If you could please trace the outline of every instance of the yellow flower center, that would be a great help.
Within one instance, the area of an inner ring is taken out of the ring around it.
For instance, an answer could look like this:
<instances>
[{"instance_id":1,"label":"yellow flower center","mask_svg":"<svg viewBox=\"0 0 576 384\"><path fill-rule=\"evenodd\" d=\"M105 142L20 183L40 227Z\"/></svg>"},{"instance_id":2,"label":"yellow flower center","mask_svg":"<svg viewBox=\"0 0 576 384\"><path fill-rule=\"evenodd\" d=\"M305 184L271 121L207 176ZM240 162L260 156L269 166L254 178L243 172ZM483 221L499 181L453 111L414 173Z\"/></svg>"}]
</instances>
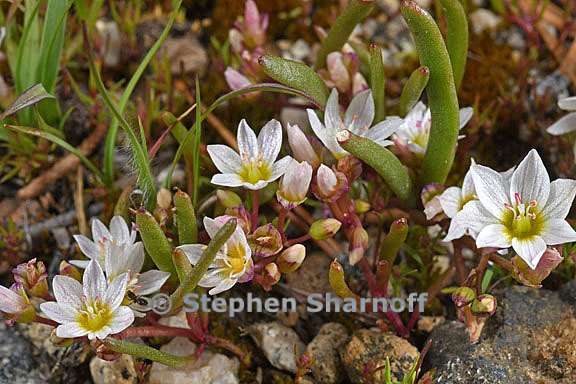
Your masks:
<instances>
[{"instance_id":1,"label":"yellow flower center","mask_svg":"<svg viewBox=\"0 0 576 384\"><path fill-rule=\"evenodd\" d=\"M239 173L239 177L245 182L255 184L259 181L264 180L268 180L272 175L271 169L268 164L264 161L260 159L252 159L247 162L243 162L242 167Z\"/></svg>"},{"instance_id":2,"label":"yellow flower center","mask_svg":"<svg viewBox=\"0 0 576 384\"><path fill-rule=\"evenodd\" d=\"M537 207L537 202L532 200L529 204L523 203L519 194L515 194L515 200L516 200L514 205L506 204L506 209L502 218L502 223L506 228L510 237L521 239L527 239L540 234L544 226L544 221Z\"/></svg>"},{"instance_id":3,"label":"yellow flower center","mask_svg":"<svg viewBox=\"0 0 576 384\"><path fill-rule=\"evenodd\" d=\"M241 273L245 266L246 261L245 257L247 252L241 244L235 244L228 247L228 262L230 266L231 273Z\"/></svg>"},{"instance_id":4,"label":"yellow flower center","mask_svg":"<svg viewBox=\"0 0 576 384\"><path fill-rule=\"evenodd\" d=\"M97 332L101 330L111 322L113 315L112 311L109 305L98 300L93 302L84 304L77 317L77 321L82 328L90 332Z\"/></svg>"}]
</instances>

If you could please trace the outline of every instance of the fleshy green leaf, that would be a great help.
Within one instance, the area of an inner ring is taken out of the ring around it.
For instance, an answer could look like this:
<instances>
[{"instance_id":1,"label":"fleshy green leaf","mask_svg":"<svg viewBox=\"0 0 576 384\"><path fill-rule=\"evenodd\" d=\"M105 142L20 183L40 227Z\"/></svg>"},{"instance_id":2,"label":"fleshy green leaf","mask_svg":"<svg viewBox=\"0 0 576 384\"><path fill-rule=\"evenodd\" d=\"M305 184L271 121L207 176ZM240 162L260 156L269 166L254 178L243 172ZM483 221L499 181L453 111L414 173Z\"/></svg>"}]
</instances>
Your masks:
<instances>
[{"instance_id":1,"label":"fleshy green leaf","mask_svg":"<svg viewBox=\"0 0 576 384\"><path fill-rule=\"evenodd\" d=\"M403 117L413 108L420 99L423 92L429 80L430 72L428 68L424 66L422 66L414 70L404 86L400 99L399 108L399 114Z\"/></svg>"}]
</instances>

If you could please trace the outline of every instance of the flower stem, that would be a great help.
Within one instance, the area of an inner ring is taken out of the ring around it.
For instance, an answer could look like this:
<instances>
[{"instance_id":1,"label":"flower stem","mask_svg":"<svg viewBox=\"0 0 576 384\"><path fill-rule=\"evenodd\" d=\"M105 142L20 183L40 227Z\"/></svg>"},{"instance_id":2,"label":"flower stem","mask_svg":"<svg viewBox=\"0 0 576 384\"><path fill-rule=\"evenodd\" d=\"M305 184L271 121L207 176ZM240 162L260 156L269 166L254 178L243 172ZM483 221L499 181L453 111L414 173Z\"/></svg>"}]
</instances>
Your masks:
<instances>
[{"instance_id":1,"label":"flower stem","mask_svg":"<svg viewBox=\"0 0 576 384\"><path fill-rule=\"evenodd\" d=\"M294 239L287 240L285 243L285 247L289 247L295 244L298 244L306 241L310 239L311 239L311 237L308 233L304 235Z\"/></svg>"},{"instance_id":2,"label":"flower stem","mask_svg":"<svg viewBox=\"0 0 576 384\"><path fill-rule=\"evenodd\" d=\"M253 190L251 191L252 201L252 214L251 218L252 230L253 231L257 228L258 224L259 208L259 199L258 192L257 190Z\"/></svg>"},{"instance_id":3,"label":"flower stem","mask_svg":"<svg viewBox=\"0 0 576 384\"><path fill-rule=\"evenodd\" d=\"M281 236L281 239L283 243L284 243L286 239L284 230L286 214L287 214L287 210L283 207L282 207L279 212L278 217L277 228Z\"/></svg>"},{"instance_id":4,"label":"flower stem","mask_svg":"<svg viewBox=\"0 0 576 384\"><path fill-rule=\"evenodd\" d=\"M55 327L59 325L58 323L54 321L40 316L36 316L35 320L34 320L35 322L51 326Z\"/></svg>"}]
</instances>

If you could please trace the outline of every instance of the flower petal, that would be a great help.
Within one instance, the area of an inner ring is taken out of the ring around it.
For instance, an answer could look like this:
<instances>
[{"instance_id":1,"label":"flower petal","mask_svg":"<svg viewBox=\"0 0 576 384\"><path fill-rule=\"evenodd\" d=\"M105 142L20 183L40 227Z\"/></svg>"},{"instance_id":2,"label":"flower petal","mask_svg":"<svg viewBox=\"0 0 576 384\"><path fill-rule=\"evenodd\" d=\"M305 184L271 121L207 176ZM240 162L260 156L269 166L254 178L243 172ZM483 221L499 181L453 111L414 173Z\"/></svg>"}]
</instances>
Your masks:
<instances>
[{"instance_id":1,"label":"flower petal","mask_svg":"<svg viewBox=\"0 0 576 384\"><path fill-rule=\"evenodd\" d=\"M480 231L476 240L476 244L478 248L490 247L501 248L507 248L511 246L511 239L505 226L501 224L490 224L485 227Z\"/></svg>"},{"instance_id":2,"label":"flower petal","mask_svg":"<svg viewBox=\"0 0 576 384\"><path fill-rule=\"evenodd\" d=\"M498 218L500 218L505 209L505 204L509 204L509 191L505 182L501 174L487 167L475 164L473 164L470 169L474 182L474 186L479 199L484 207L493 215Z\"/></svg>"},{"instance_id":3,"label":"flower petal","mask_svg":"<svg viewBox=\"0 0 576 384\"><path fill-rule=\"evenodd\" d=\"M84 273L83 278L83 292L85 297L89 300L94 300L98 298L103 298L106 293L107 284L105 276L103 271L101 267L98 262L92 260L89 264Z\"/></svg>"},{"instance_id":4,"label":"flower petal","mask_svg":"<svg viewBox=\"0 0 576 384\"><path fill-rule=\"evenodd\" d=\"M177 249L183 252L189 261L192 265L196 265L202 254L207 247L206 245L202 244L187 244L176 247ZM206 219L205 222L206 224Z\"/></svg>"},{"instance_id":5,"label":"flower petal","mask_svg":"<svg viewBox=\"0 0 576 384\"><path fill-rule=\"evenodd\" d=\"M228 66L224 73L225 79L229 87L233 90L237 90L251 85L250 80L245 76L236 70Z\"/></svg>"},{"instance_id":6,"label":"flower petal","mask_svg":"<svg viewBox=\"0 0 576 384\"><path fill-rule=\"evenodd\" d=\"M241 179L237 174L227 173L223 173L225 174L217 174L212 177L211 182L213 184L222 186L233 187L238 187L243 185L244 183Z\"/></svg>"},{"instance_id":7,"label":"flower petal","mask_svg":"<svg viewBox=\"0 0 576 384\"><path fill-rule=\"evenodd\" d=\"M512 176L510 184L510 200L514 201L516 193L519 193L520 197L525 204L535 200L540 207L544 207L548 199L550 192L550 179L547 171L537 151L533 148L515 170Z\"/></svg>"},{"instance_id":8,"label":"flower petal","mask_svg":"<svg viewBox=\"0 0 576 384\"><path fill-rule=\"evenodd\" d=\"M334 154L342 154L347 153L340 146L337 142L335 132L330 131L321 123L316 114L313 110L307 109L308 116L311 127L313 131L318 138L328 150L329 150Z\"/></svg>"},{"instance_id":9,"label":"flower petal","mask_svg":"<svg viewBox=\"0 0 576 384\"><path fill-rule=\"evenodd\" d=\"M367 138L381 145L387 142L391 135L396 132L400 125L402 124L403 120L394 116L393 118L388 118L380 122L371 128L362 135Z\"/></svg>"},{"instance_id":10,"label":"flower petal","mask_svg":"<svg viewBox=\"0 0 576 384\"><path fill-rule=\"evenodd\" d=\"M138 295L147 295L158 291L165 283L169 279L171 275L170 273L157 270L150 270L139 275L135 292Z\"/></svg>"},{"instance_id":11,"label":"flower petal","mask_svg":"<svg viewBox=\"0 0 576 384\"><path fill-rule=\"evenodd\" d=\"M345 127L355 133L361 133L369 129L373 121L375 112L374 102L371 90L368 89L359 93L353 98L348 107L345 114L344 123Z\"/></svg>"},{"instance_id":12,"label":"flower petal","mask_svg":"<svg viewBox=\"0 0 576 384\"><path fill-rule=\"evenodd\" d=\"M92 237L93 241L97 244L102 241L110 241L111 239L111 235L109 231L106 227L100 220L96 218L92 220Z\"/></svg>"},{"instance_id":13,"label":"flower petal","mask_svg":"<svg viewBox=\"0 0 576 384\"><path fill-rule=\"evenodd\" d=\"M121 306L114 311L112 319L109 325L109 334L115 334L120 332L129 327L134 321L134 315L132 311L129 307L125 306Z\"/></svg>"},{"instance_id":14,"label":"flower petal","mask_svg":"<svg viewBox=\"0 0 576 384\"><path fill-rule=\"evenodd\" d=\"M86 335L90 332L80 327L79 323L73 322L69 322L64 324L59 325L56 329L56 335L61 338L72 338L81 337Z\"/></svg>"},{"instance_id":15,"label":"flower petal","mask_svg":"<svg viewBox=\"0 0 576 384\"><path fill-rule=\"evenodd\" d=\"M469 122L473 115L474 111L472 107L464 107L466 108L461 108L459 112L459 126L461 130L468 122Z\"/></svg>"},{"instance_id":16,"label":"flower petal","mask_svg":"<svg viewBox=\"0 0 576 384\"><path fill-rule=\"evenodd\" d=\"M263 160L271 164L276 160L280 151L282 143L282 128L280 123L277 120L273 119L266 123L259 133L258 138L259 151Z\"/></svg>"},{"instance_id":17,"label":"flower petal","mask_svg":"<svg viewBox=\"0 0 576 384\"><path fill-rule=\"evenodd\" d=\"M573 97L568 97L560 99L558 102L558 107L564 110L571 111L576 111L576 96L571 96Z\"/></svg>"},{"instance_id":18,"label":"flower petal","mask_svg":"<svg viewBox=\"0 0 576 384\"><path fill-rule=\"evenodd\" d=\"M532 269L536 268L540 259L543 255L546 250L546 244L544 240L539 236L535 236L527 239L520 239L516 238L512 239L512 246L515 251Z\"/></svg>"},{"instance_id":19,"label":"flower petal","mask_svg":"<svg viewBox=\"0 0 576 384\"><path fill-rule=\"evenodd\" d=\"M207 150L212 161L218 170L223 173L237 173L241 168L241 160L239 155L231 148L225 145L215 144L217 145L208 145Z\"/></svg>"},{"instance_id":20,"label":"flower petal","mask_svg":"<svg viewBox=\"0 0 576 384\"><path fill-rule=\"evenodd\" d=\"M216 286L209 291L210 296L211 295L216 295L231 288L237 283L237 279L228 278L223 280Z\"/></svg>"},{"instance_id":21,"label":"flower petal","mask_svg":"<svg viewBox=\"0 0 576 384\"><path fill-rule=\"evenodd\" d=\"M104 302L108 303L113 310L119 307L124 299L126 294L127 286L129 278L128 273L123 273L123 274L115 278L106 290L104 297Z\"/></svg>"},{"instance_id":22,"label":"flower petal","mask_svg":"<svg viewBox=\"0 0 576 384\"><path fill-rule=\"evenodd\" d=\"M293 160L290 156L286 156L281 159L273 164L272 169L272 173L271 177L267 180L269 182L273 181L277 179L285 173L288 166Z\"/></svg>"},{"instance_id":23,"label":"flower petal","mask_svg":"<svg viewBox=\"0 0 576 384\"><path fill-rule=\"evenodd\" d=\"M53 280L53 292L56 299L58 303L68 304L75 308L79 308L82 304L83 300L83 288L81 284L76 280L70 277L61 275L56 275Z\"/></svg>"},{"instance_id":24,"label":"flower petal","mask_svg":"<svg viewBox=\"0 0 576 384\"><path fill-rule=\"evenodd\" d=\"M576 195L576 180L568 179L557 179L550 184L550 193L547 201L541 213L546 219L565 219L571 208L574 199Z\"/></svg>"},{"instance_id":25,"label":"flower petal","mask_svg":"<svg viewBox=\"0 0 576 384\"><path fill-rule=\"evenodd\" d=\"M576 241L576 232L565 219L548 219L541 235L546 244L550 245L554 245L572 242Z\"/></svg>"},{"instance_id":26,"label":"flower petal","mask_svg":"<svg viewBox=\"0 0 576 384\"><path fill-rule=\"evenodd\" d=\"M338 100L338 91L334 88L331 92L326 104L324 118L324 124L327 131L329 135L334 137L337 132L342 129L342 121L340 117L340 108Z\"/></svg>"},{"instance_id":27,"label":"flower petal","mask_svg":"<svg viewBox=\"0 0 576 384\"><path fill-rule=\"evenodd\" d=\"M63 303L51 302L45 302L40 304L40 308L43 313L50 319L62 324L69 322L74 322L76 318L77 313L76 309L68 305Z\"/></svg>"},{"instance_id":28,"label":"flower petal","mask_svg":"<svg viewBox=\"0 0 576 384\"><path fill-rule=\"evenodd\" d=\"M254 132L247 123L245 119L242 119L239 125L237 135L237 139L240 156L243 161L247 159L257 158L259 151L257 138Z\"/></svg>"},{"instance_id":29,"label":"flower petal","mask_svg":"<svg viewBox=\"0 0 576 384\"><path fill-rule=\"evenodd\" d=\"M130 240L130 231L126 222L122 216L115 215L111 220L110 225L110 232L113 238L117 244L127 244Z\"/></svg>"},{"instance_id":30,"label":"flower petal","mask_svg":"<svg viewBox=\"0 0 576 384\"><path fill-rule=\"evenodd\" d=\"M550 134L557 136L576 131L576 112L574 112L566 115L561 118L545 130Z\"/></svg>"},{"instance_id":31,"label":"flower petal","mask_svg":"<svg viewBox=\"0 0 576 384\"><path fill-rule=\"evenodd\" d=\"M26 304L23 298L11 289L5 287L0 285L0 311L7 313L18 313L26 308Z\"/></svg>"},{"instance_id":32,"label":"flower petal","mask_svg":"<svg viewBox=\"0 0 576 384\"><path fill-rule=\"evenodd\" d=\"M78 245L82 253L86 256L91 259L98 259L99 257L100 250L97 244L92 241L83 235L74 235L74 238Z\"/></svg>"},{"instance_id":33,"label":"flower petal","mask_svg":"<svg viewBox=\"0 0 576 384\"><path fill-rule=\"evenodd\" d=\"M462 199L461 197L462 191L459 187L448 187L438 198L444 212L449 218L453 218L457 214L461 207Z\"/></svg>"}]
</instances>

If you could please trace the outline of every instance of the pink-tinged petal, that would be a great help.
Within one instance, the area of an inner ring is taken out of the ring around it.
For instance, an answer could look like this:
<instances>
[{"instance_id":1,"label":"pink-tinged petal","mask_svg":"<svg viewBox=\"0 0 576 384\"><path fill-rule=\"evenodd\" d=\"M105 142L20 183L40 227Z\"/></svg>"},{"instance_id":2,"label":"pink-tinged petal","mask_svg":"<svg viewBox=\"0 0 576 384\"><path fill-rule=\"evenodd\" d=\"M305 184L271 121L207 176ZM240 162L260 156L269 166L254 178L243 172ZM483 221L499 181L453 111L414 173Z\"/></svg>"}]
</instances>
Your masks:
<instances>
[{"instance_id":1,"label":"pink-tinged petal","mask_svg":"<svg viewBox=\"0 0 576 384\"><path fill-rule=\"evenodd\" d=\"M569 113L561 118L545 130L549 133L549 134L559 136L557 135L561 135L576 131L576 113Z\"/></svg>"},{"instance_id":2,"label":"pink-tinged petal","mask_svg":"<svg viewBox=\"0 0 576 384\"><path fill-rule=\"evenodd\" d=\"M357 94L351 101L345 114L344 123L345 127L355 133L358 134L362 133L370 128L374 118L375 110L374 102L371 90L369 89Z\"/></svg>"},{"instance_id":3,"label":"pink-tinged petal","mask_svg":"<svg viewBox=\"0 0 576 384\"><path fill-rule=\"evenodd\" d=\"M247 0L245 4L244 16L246 25L257 26L259 27L260 23L260 14L257 7L256 3L252 0Z\"/></svg>"},{"instance_id":4,"label":"pink-tinged petal","mask_svg":"<svg viewBox=\"0 0 576 384\"><path fill-rule=\"evenodd\" d=\"M104 300L113 310L119 307L123 301L126 294L128 281L129 279L128 273L123 273L123 274L115 278L105 291Z\"/></svg>"},{"instance_id":5,"label":"pink-tinged petal","mask_svg":"<svg viewBox=\"0 0 576 384\"><path fill-rule=\"evenodd\" d=\"M288 123L287 128L287 133L289 145L292 151L294 158L299 161L305 161L309 162L312 166L316 167L320 164L320 160L314 149L306 136L299 127L298 125L292 125Z\"/></svg>"},{"instance_id":6,"label":"pink-tinged petal","mask_svg":"<svg viewBox=\"0 0 576 384\"><path fill-rule=\"evenodd\" d=\"M317 171L317 176L316 181L318 186L318 190L323 194L327 195L332 194L338 183L338 180L336 175L333 170L323 164L321 164Z\"/></svg>"},{"instance_id":7,"label":"pink-tinged petal","mask_svg":"<svg viewBox=\"0 0 576 384\"><path fill-rule=\"evenodd\" d=\"M468 122L469 122L473 115L474 111L472 107L466 107L459 110L459 126L461 130Z\"/></svg>"},{"instance_id":8,"label":"pink-tinged petal","mask_svg":"<svg viewBox=\"0 0 576 384\"><path fill-rule=\"evenodd\" d=\"M352 95L356 95L365 90L369 89L369 87L363 75L359 72L358 72L354 74L352 82Z\"/></svg>"},{"instance_id":9,"label":"pink-tinged petal","mask_svg":"<svg viewBox=\"0 0 576 384\"><path fill-rule=\"evenodd\" d=\"M244 185L244 183L240 177L236 174L228 173L223 174L217 174L212 177L211 182L212 184L229 187L238 187Z\"/></svg>"},{"instance_id":10,"label":"pink-tinged petal","mask_svg":"<svg viewBox=\"0 0 576 384\"><path fill-rule=\"evenodd\" d=\"M259 134L258 137L259 152L263 160L269 163L273 163L277 158L281 148L282 142L282 126L277 120L273 119L264 125Z\"/></svg>"},{"instance_id":11,"label":"pink-tinged petal","mask_svg":"<svg viewBox=\"0 0 576 384\"><path fill-rule=\"evenodd\" d=\"M115 216L111 219L110 226L110 232L114 240L119 244L127 244L130 240L130 231L126 222L122 216Z\"/></svg>"},{"instance_id":12,"label":"pink-tinged petal","mask_svg":"<svg viewBox=\"0 0 576 384\"><path fill-rule=\"evenodd\" d=\"M136 242L130 249L126 251L126 267L125 272L138 273L141 271L145 260L145 256L144 247L142 242Z\"/></svg>"},{"instance_id":13,"label":"pink-tinged petal","mask_svg":"<svg viewBox=\"0 0 576 384\"><path fill-rule=\"evenodd\" d=\"M235 174L240 170L242 166L240 156L231 148L225 145L215 144L217 145L208 145L207 150L212 161L218 170L224 174L229 173Z\"/></svg>"},{"instance_id":14,"label":"pink-tinged petal","mask_svg":"<svg viewBox=\"0 0 576 384\"><path fill-rule=\"evenodd\" d=\"M103 298L106 292L107 284L105 276L103 271L99 263L93 260L89 264L84 273L83 278L83 288L84 296L89 300L94 300L98 298Z\"/></svg>"},{"instance_id":15,"label":"pink-tinged petal","mask_svg":"<svg viewBox=\"0 0 576 384\"><path fill-rule=\"evenodd\" d=\"M72 278L67 276L58 275L53 278L53 292L56 299L58 303L67 304L75 308L79 308L83 302L83 288L81 284L76 280Z\"/></svg>"},{"instance_id":16,"label":"pink-tinged petal","mask_svg":"<svg viewBox=\"0 0 576 384\"><path fill-rule=\"evenodd\" d=\"M570 210L576 194L576 180L568 179L558 179L550 183L550 192L548 200L541 213L545 219L562 219L566 218Z\"/></svg>"},{"instance_id":17,"label":"pink-tinged petal","mask_svg":"<svg viewBox=\"0 0 576 384\"><path fill-rule=\"evenodd\" d=\"M257 138L254 132L247 123L245 119L242 119L239 125L237 135L237 139L240 156L243 161L254 158L257 158L259 153L259 148Z\"/></svg>"},{"instance_id":18,"label":"pink-tinged petal","mask_svg":"<svg viewBox=\"0 0 576 384\"><path fill-rule=\"evenodd\" d=\"M540 157L535 149L532 149L515 170L510 181L510 198L513 202L517 192L524 203L529 203L532 201L536 201L540 207L544 207L548 199L550 192L550 179L547 171Z\"/></svg>"},{"instance_id":19,"label":"pink-tinged petal","mask_svg":"<svg viewBox=\"0 0 576 384\"><path fill-rule=\"evenodd\" d=\"M110 241L111 239L111 235L109 231L103 223L98 219L93 219L92 222L92 236L94 243L98 243L105 240Z\"/></svg>"},{"instance_id":20,"label":"pink-tinged petal","mask_svg":"<svg viewBox=\"0 0 576 384\"><path fill-rule=\"evenodd\" d=\"M100 249L97 244L96 244L85 236L81 235L74 235L74 238L78 245L82 253L86 256L91 259L98 259L99 257Z\"/></svg>"},{"instance_id":21,"label":"pink-tinged petal","mask_svg":"<svg viewBox=\"0 0 576 384\"><path fill-rule=\"evenodd\" d=\"M516 238L512 239L512 246L515 251L532 269L536 268L541 258L546 250L546 244L544 240L539 236L534 236L527 239L520 239Z\"/></svg>"},{"instance_id":22,"label":"pink-tinged petal","mask_svg":"<svg viewBox=\"0 0 576 384\"><path fill-rule=\"evenodd\" d=\"M252 280L254 276L254 264L252 259L250 258L248 266L247 265L246 270L243 275L239 277L238 282L239 283L244 283L248 282Z\"/></svg>"},{"instance_id":23,"label":"pink-tinged petal","mask_svg":"<svg viewBox=\"0 0 576 384\"><path fill-rule=\"evenodd\" d=\"M232 90L236 90L244 88L252 84L250 80L245 76L236 70L230 67L225 70L224 76L228 85Z\"/></svg>"},{"instance_id":24,"label":"pink-tinged petal","mask_svg":"<svg viewBox=\"0 0 576 384\"><path fill-rule=\"evenodd\" d=\"M350 87L351 82L350 75L342 59L342 54L339 52L331 52L326 59L326 66L330 75L330 78L340 92L344 93L347 92Z\"/></svg>"},{"instance_id":25,"label":"pink-tinged petal","mask_svg":"<svg viewBox=\"0 0 576 384\"><path fill-rule=\"evenodd\" d=\"M571 96L573 97L567 97L559 100L558 103L558 107L564 110L571 111L576 111L576 96Z\"/></svg>"},{"instance_id":26,"label":"pink-tinged petal","mask_svg":"<svg viewBox=\"0 0 576 384\"><path fill-rule=\"evenodd\" d=\"M130 308L125 306L121 306L114 311L113 316L111 322L109 326L109 334L116 334L122 331L130 326L134 321L134 314Z\"/></svg>"},{"instance_id":27,"label":"pink-tinged petal","mask_svg":"<svg viewBox=\"0 0 576 384\"><path fill-rule=\"evenodd\" d=\"M450 218L452 218L460 211L462 202L462 190L457 187L448 187L442 194L438 196L442 209L446 215Z\"/></svg>"},{"instance_id":28,"label":"pink-tinged petal","mask_svg":"<svg viewBox=\"0 0 576 384\"><path fill-rule=\"evenodd\" d=\"M135 293L139 295L148 295L155 292L159 291L160 289L170 277L170 273L157 270L150 270L139 275L136 290L135 288Z\"/></svg>"},{"instance_id":29,"label":"pink-tinged petal","mask_svg":"<svg viewBox=\"0 0 576 384\"><path fill-rule=\"evenodd\" d=\"M59 325L56 329L56 335L61 338L72 338L81 337L86 335L90 332L80 327L79 323L73 322L69 322L64 324Z\"/></svg>"},{"instance_id":30,"label":"pink-tinged petal","mask_svg":"<svg viewBox=\"0 0 576 384\"><path fill-rule=\"evenodd\" d=\"M237 283L237 279L234 279L230 278L228 279L222 280L219 284L210 290L209 293L211 295L216 295L231 288Z\"/></svg>"},{"instance_id":31,"label":"pink-tinged petal","mask_svg":"<svg viewBox=\"0 0 576 384\"><path fill-rule=\"evenodd\" d=\"M482 229L479 233L476 240L476 244L478 248L492 247L497 248L507 248L511 246L511 239L505 226L501 224L490 224Z\"/></svg>"},{"instance_id":32,"label":"pink-tinged petal","mask_svg":"<svg viewBox=\"0 0 576 384\"><path fill-rule=\"evenodd\" d=\"M509 191L507 187L507 184L501 174L487 167L479 165L473 164L470 169L474 182L475 189L479 199L484 207L495 217L500 218L505 209L505 205L510 204L509 195Z\"/></svg>"},{"instance_id":33,"label":"pink-tinged petal","mask_svg":"<svg viewBox=\"0 0 576 384\"><path fill-rule=\"evenodd\" d=\"M5 287L0 285L0 312L8 313L13 314L18 313L22 311L26 308L26 304L23 298L11 289Z\"/></svg>"},{"instance_id":34,"label":"pink-tinged petal","mask_svg":"<svg viewBox=\"0 0 576 384\"><path fill-rule=\"evenodd\" d=\"M576 231L572 228L568 222L563 219L550 219L546 221L541 236L547 245L555 245L567 243L576 241Z\"/></svg>"},{"instance_id":35,"label":"pink-tinged petal","mask_svg":"<svg viewBox=\"0 0 576 384\"><path fill-rule=\"evenodd\" d=\"M63 303L49 302L45 302L40 304L40 308L43 313L50 319L62 324L75 321L78 312L75 308Z\"/></svg>"}]
</instances>

